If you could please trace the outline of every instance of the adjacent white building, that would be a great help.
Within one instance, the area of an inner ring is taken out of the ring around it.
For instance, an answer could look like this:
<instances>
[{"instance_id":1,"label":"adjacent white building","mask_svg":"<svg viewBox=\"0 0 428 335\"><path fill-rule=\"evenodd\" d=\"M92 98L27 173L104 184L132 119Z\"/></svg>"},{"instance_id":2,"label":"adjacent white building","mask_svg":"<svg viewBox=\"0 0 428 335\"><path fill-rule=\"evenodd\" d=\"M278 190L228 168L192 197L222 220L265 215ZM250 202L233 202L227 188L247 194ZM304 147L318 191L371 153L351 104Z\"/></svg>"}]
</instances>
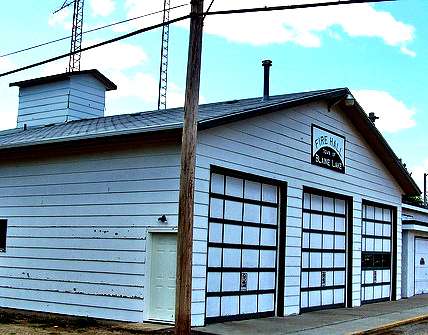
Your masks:
<instances>
[{"instance_id":1,"label":"adjacent white building","mask_svg":"<svg viewBox=\"0 0 428 335\"><path fill-rule=\"evenodd\" d=\"M402 195L420 195L420 190L379 132L346 88L334 89L200 105L197 151L193 270L192 322L195 326L217 321L299 313L317 309L358 306L364 303L400 299L402 295ZM149 321L173 322L174 318L176 249L181 133L183 112L181 108L106 117L101 116L105 92L116 86L95 69L15 83L20 89L18 128L0 133L0 250L0 307L7 307L138 322Z\"/></svg>"},{"instance_id":2,"label":"adjacent white building","mask_svg":"<svg viewBox=\"0 0 428 335\"><path fill-rule=\"evenodd\" d=\"M402 220L403 224L403 247L402 251L403 255L403 282L402 293L403 297L410 297L417 294L424 294L428 293L428 209L406 204L403 204Z\"/></svg>"}]
</instances>

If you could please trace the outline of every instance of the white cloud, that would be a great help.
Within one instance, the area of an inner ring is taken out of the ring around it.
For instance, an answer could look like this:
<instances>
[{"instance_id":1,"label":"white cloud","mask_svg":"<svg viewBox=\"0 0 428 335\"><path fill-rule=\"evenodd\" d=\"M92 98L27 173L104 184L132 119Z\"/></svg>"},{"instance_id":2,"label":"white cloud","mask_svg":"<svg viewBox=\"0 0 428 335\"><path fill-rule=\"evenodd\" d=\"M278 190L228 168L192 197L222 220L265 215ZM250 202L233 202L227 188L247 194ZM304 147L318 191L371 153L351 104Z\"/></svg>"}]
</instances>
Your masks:
<instances>
[{"instance_id":1,"label":"white cloud","mask_svg":"<svg viewBox=\"0 0 428 335\"><path fill-rule=\"evenodd\" d=\"M143 72L141 68L148 59L147 55L141 47L135 45L122 42L118 42L113 45L108 45L87 51L82 54L81 69L98 69L110 79L118 85L117 91L109 92L107 96L109 100L121 101L125 103L127 98L136 98L155 109L157 105L158 93L158 80L157 76ZM167 105L170 107L183 106L184 102L184 90L170 81L168 89ZM43 75L49 75L64 72L68 64L68 58L63 60L48 64L43 68ZM83 44L88 45L94 45L97 41L91 40ZM128 113L128 110L121 110L122 113Z\"/></svg>"},{"instance_id":2,"label":"white cloud","mask_svg":"<svg viewBox=\"0 0 428 335\"><path fill-rule=\"evenodd\" d=\"M1 103L0 114L0 130L11 129L16 127L18 104L18 92L16 88L10 88L8 84L14 81L15 77L8 77L0 78L0 99ZM0 72L8 71L16 67L16 64L7 58L0 58ZM13 91L16 93L11 93Z\"/></svg>"},{"instance_id":3,"label":"white cloud","mask_svg":"<svg viewBox=\"0 0 428 335\"><path fill-rule=\"evenodd\" d=\"M15 63L10 60L10 59L3 57L4 58L0 58L0 71L3 72L10 70L11 70L16 67Z\"/></svg>"},{"instance_id":4,"label":"white cloud","mask_svg":"<svg viewBox=\"0 0 428 335\"><path fill-rule=\"evenodd\" d=\"M254 45L262 45L291 42L306 47L320 47L322 43L321 33L335 27L341 28L343 32L352 37L368 37L379 38L387 45L399 47L401 51L407 55L415 54L406 45L414 39L414 27L397 20L390 12L378 10L369 4L348 5L266 12L207 17L205 28L205 33L223 37L231 42L246 43ZM211 10L215 10L284 5L313 2L318 2L318 0L297 0L284 2L284 0L270 0L267 4L266 0L217 0ZM125 6L128 12L128 18L160 10L160 3L155 1L127 0ZM133 22L134 27L147 26L161 21L163 17L159 14ZM172 17L177 17L188 13L189 7L183 7L172 11ZM180 22L179 26L188 27L188 22ZM337 39L335 34L329 36Z\"/></svg>"},{"instance_id":5,"label":"white cloud","mask_svg":"<svg viewBox=\"0 0 428 335\"><path fill-rule=\"evenodd\" d=\"M90 4L93 16L104 16L102 17L108 16L113 13L114 10L116 5L114 0L91 0Z\"/></svg>"},{"instance_id":6,"label":"white cloud","mask_svg":"<svg viewBox=\"0 0 428 335\"><path fill-rule=\"evenodd\" d=\"M81 69L98 69L103 72L110 73L108 72L122 71L140 66L147 60L147 55L142 48L132 44L120 42L107 45L83 52L81 60ZM47 75L64 72L68 64L68 58L56 62L50 63L45 66L43 71L45 75ZM100 41L92 40L83 42L83 47L93 45Z\"/></svg>"},{"instance_id":7,"label":"white cloud","mask_svg":"<svg viewBox=\"0 0 428 335\"><path fill-rule=\"evenodd\" d=\"M127 43L116 43L96 48L83 53L82 60L82 67L87 68L95 68L102 67L102 69L107 71L114 70L124 70L134 68L141 65L146 61L148 57L144 50L139 46ZM95 44L100 41L93 40L83 43L83 47Z\"/></svg>"},{"instance_id":8,"label":"white cloud","mask_svg":"<svg viewBox=\"0 0 428 335\"><path fill-rule=\"evenodd\" d=\"M0 99L2 102L2 107L0 110L0 130L11 129L15 128L17 124L18 98L18 90L14 89L15 94L11 93L12 88L9 88L7 84L0 84Z\"/></svg>"},{"instance_id":9,"label":"white cloud","mask_svg":"<svg viewBox=\"0 0 428 335\"><path fill-rule=\"evenodd\" d=\"M156 78L150 74L139 72L132 75L124 75L123 73L117 72L113 74L114 80L118 87L118 91L112 97L112 99L117 99L131 97L139 98L146 103L154 107L157 107L158 93L158 78ZM173 83L170 83L168 88L167 103L167 107L176 107L184 105L184 90Z\"/></svg>"},{"instance_id":10,"label":"white cloud","mask_svg":"<svg viewBox=\"0 0 428 335\"><path fill-rule=\"evenodd\" d=\"M389 92L376 90L353 90L354 96L366 112L368 114L373 111L380 119L375 122L378 129L382 131L391 133L416 126L416 121L414 120L415 110L409 107L403 102L392 96Z\"/></svg>"},{"instance_id":11,"label":"white cloud","mask_svg":"<svg viewBox=\"0 0 428 335\"><path fill-rule=\"evenodd\" d=\"M48 19L48 25L52 27L59 26L57 25L61 25L66 29L71 28L71 13L69 9L70 8L65 8L60 11L54 14L55 13L50 14L50 15Z\"/></svg>"},{"instance_id":12,"label":"white cloud","mask_svg":"<svg viewBox=\"0 0 428 335\"><path fill-rule=\"evenodd\" d=\"M424 160L418 165L411 168L410 167L410 171L412 174L413 179L415 180L421 190L423 191L424 182L423 179L424 173L427 173L428 171L428 158Z\"/></svg>"},{"instance_id":13,"label":"white cloud","mask_svg":"<svg viewBox=\"0 0 428 335\"><path fill-rule=\"evenodd\" d=\"M401 52L411 57L416 57L416 52L415 52L412 50L411 50L404 46L403 45L400 49Z\"/></svg>"}]
</instances>

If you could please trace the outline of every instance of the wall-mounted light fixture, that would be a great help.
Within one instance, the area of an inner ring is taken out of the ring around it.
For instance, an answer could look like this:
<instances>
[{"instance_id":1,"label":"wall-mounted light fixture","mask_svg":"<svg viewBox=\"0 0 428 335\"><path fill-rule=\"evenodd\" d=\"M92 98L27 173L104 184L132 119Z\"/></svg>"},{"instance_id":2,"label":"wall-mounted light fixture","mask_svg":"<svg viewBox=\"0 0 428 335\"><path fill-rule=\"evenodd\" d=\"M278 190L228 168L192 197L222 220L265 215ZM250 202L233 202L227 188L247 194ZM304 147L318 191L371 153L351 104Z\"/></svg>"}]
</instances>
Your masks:
<instances>
[{"instance_id":1,"label":"wall-mounted light fixture","mask_svg":"<svg viewBox=\"0 0 428 335\"><path fill-rule=\"evenodd\" d=\"M354 106L355 102L355 99L352 94L347 94L347 95L344 100L346 106Z\"/></svg>"},{"instance_id":2,"label":"wall-mounted light fixture","mask_svg":"<svg viewBox=\"0 0 428 335\"><path fill-rule=\"evenodd\" d=\"M355 99L352 94L347 94L346 97L342 97L335 101L328 104L328 111L330 112L332 108L339 104L339 103L344 102L345 106L352 107L350 106L354 106L355 102Z\"/></svg>"}]
</instances>

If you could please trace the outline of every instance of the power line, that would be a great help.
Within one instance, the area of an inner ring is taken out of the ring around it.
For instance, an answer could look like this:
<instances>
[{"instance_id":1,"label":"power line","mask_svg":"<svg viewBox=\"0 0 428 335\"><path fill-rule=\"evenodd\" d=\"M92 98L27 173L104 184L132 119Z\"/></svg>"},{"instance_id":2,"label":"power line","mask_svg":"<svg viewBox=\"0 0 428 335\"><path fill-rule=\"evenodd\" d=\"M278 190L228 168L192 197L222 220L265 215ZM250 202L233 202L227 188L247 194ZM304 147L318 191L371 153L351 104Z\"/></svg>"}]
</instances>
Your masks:
<instances>
[{"instance_id":1,"label":"power line","mask_svg":"<svg viewBox=\"0 0 428 335\"><path fill-rule=\"evenodd\" d=\"M136 30L130 33L125 34L112 39L107 40L81 49L81 52L87 51L92 49L113 43L130 37L162 27L166 24L171 24L188 19L192 16L189 13L188 15L182 16L171 20L167 22L163 23L156 24L148 27ZM63 58L68 57L74 53L71 52L60 55L38 62L12 70L5 72L0 74L0 77L2 77L25 70L46 64Z\"/></svg>"},{"instance_id":2,"label":"power line","mask_svg":"<svg viewBox=\"0 0 428 335\"><path fill-rule=\"evenodd\" d=\"M390 2L394 2L398 0L345 0L332 1L320 3L316 3L296 5L250 8L226 10L211 12L206 12L199 15L205 16L205 14L210 15L223 15L245 13L264 12L284 10L304 8L311 8L320 7L349 4L368 3ZM191 18L191 16L196 14L189 14L161 23L157 24L128 33L81 49L81 52L87 51L95 48L109 44L146 32L168 25ZM35 63L12 70L0 74L0 77L2 77L25 70L49 63L71 55L74 53L67 53Z\"/></svg>"},{"instance_id":3,"label":"power line","mask_svg":"<svg viewBox=\"0 0 428 335\"><path fill-rule=\"evenodd\" d=\"M93 32L114 26L143 18L164 12L164 9L146 14L131 18L119 21L88 30L82 33L85 34ZM0 55L0 59L1 58L16 54L41 47L58 42L69 39L72 36L66 36L53 40L35 45L25 48ZM183 4L171 7L170 9L172 10L187 6L190 4L188 3L183 3Z\"/></svg>"},{"instance_id":4,"label":"power line","mask_svg":"<svg viewBox=\"0 0 428 335\"><path fill-rule=\"evenodd\" d=\"M68 39L72 36L71 35L69 36L68 36L60 38L39 44L29 47L15 51L0 55L0 58L5 57L16 54L33 49L37 48L54 43Z\"/></svg>"},{"instance_id":5,"label":"power line","mask_svg":"<svg viewBox=\"0 0 428 335\"><path fill-rule=\"evenodd\" d=\"M312 3L304 4L288 5L269 7L262 7L246 8L227 10L223 10L211 12L205 12L204 15L217 15L238 14L260 12L265 12L286 10L295 9L299 9L320 7L355 4L370 3L391 2L395 2L398 0L337 0L333 1L318 3Z\"/></svg>"},{"instance_id":6,"label":"power line","mask_svg":"<svg viewBox=\"0 0 428 335\"><path fill-rule=\"evenodd\" d=\"M206 18L207 14L210 10L215 0L212 0L208 7L206 12L204 14L204 20Z\"/></svg>"},{"instance_id":7,"label":"power line","mask_svg":"<svg viewBox=\"0 0 428 335\"><path fill-rule=\"evenodd\" d=\"M82 32L85 34L100 30L111 27L117 25L140 19L146 17L157 14L161 13L165 10L160 10L125 20L118 21L107 25L102 26L89 30ZM47 45L65 40L70 38L72 36L67 36L60 38L25 48L4 54L0 55L0 58L16 54L37 48ZM363 3L375 2L379 2L396 1L396 0L371 0L363 1L359 0L355 0L351 2L339 1L340 3L335 2L335 4ZM273 7L263 7L261 8L256 8L255 11L267 11ZM186 3L172 7L170 8L175 9L190 5ZM225 14L229 14L224 11L217 11L210 14L210 15ZM204 16L208 15L209 9L214 1L213 0ZM276 10L280 10L282 8L278 7ZM246 9L245 12L247 12L251 9ZM303 6L301 5L295 5L298 6Z\"/></svg>"}]
</instances>

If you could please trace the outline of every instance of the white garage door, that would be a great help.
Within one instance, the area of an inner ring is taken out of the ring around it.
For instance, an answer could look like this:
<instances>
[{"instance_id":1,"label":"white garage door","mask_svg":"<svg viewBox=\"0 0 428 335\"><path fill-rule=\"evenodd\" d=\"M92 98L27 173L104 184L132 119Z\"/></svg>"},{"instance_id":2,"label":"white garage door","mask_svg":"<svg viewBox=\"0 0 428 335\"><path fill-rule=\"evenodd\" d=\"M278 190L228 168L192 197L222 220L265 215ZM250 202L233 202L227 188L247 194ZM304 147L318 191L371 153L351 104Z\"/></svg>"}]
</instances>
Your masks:
<instances>
[{"instance_id":1,"label":"white garage door","mask_svg":"<svg viewBox=\"0 0 428 335\"><path fill-rule=\"evenodd\" d=\"M303 203L302 255L301 284L301 311L304 312L312 310L339 307L345 307L346 283L346 238L347 204L346 200L338 196L328 196L321 193L305 192Z\"/></svg>"},{"instance_id":2,"label":"white garage door","mask_svg":"<svg viewBox=\"0 0 428 335\"><path fill-rule=\"evenodd\" d=\"M415 294L419 294L428 293L428 239L416 238L415 241Z\"/></svg>"},{"instance_id":3,"label":"white garage door","mask_svg":"<svg viewBox=\"0 0 428 335\"><path fill-rule=\"evenodd\" d=\"M366 303L390 300L391 292L392 246L392 228L393 216L391 208L367 203L363 204L362 223L362 255L361 268L362 272L361 279L361 303Z\"/></svg>"},{"instance_id":4,"label":"white garage door","mask_svg":"<svg viewBox=\"0 0 428 335\"><path fill-rule=\"evenodd\" d=\"M227 320L259 317L266 316L273 316L275 311L277 255L278 217L279 187L259 181L223 174L211 173L209 221L206 308L206 323Z\"/></svg>"}]
</instances>

